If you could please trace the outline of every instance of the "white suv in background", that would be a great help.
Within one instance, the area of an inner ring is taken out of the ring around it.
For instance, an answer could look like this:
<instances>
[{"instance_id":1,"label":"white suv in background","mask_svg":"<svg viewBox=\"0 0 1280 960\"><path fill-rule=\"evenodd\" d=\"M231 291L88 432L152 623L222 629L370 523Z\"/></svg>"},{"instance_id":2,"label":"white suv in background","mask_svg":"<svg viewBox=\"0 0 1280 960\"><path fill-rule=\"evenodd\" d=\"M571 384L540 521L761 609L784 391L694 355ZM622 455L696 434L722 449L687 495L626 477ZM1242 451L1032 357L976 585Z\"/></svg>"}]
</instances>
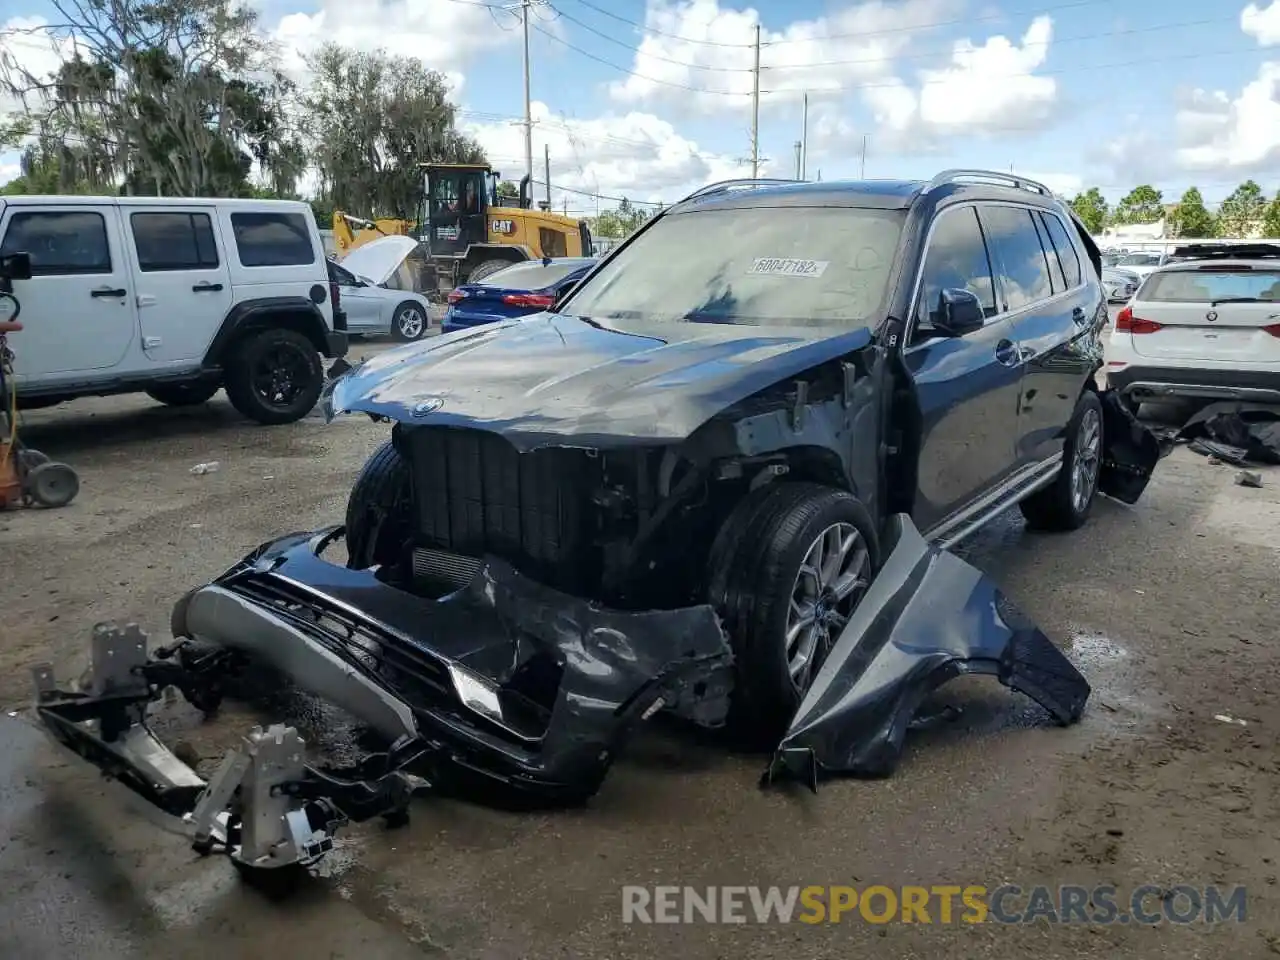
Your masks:
<instances>
[{"instance_id":1,"label":"white suv in background","mask_svg":"<svg viewBox=\"0 0 1280 960\"><path fill-rule=\"evenodd\" d=\"M1175 251L1177 260L1152 272L1143 282L1128 305L1117 315L1107 347L1107 378L1134 410L1144 400L1167 398L1230 399L1280 403L1280 245L1252 244L1225 247L1218 245L1188 246Z\"/></svg>"},{"instance_id":2,"label":"white suv in background","mask_svg":"<svg viewBox=\"0 0 1280 960\"><path fill-rule=\"evenodd\" d=\"M238 412L263 424L292 423L313 409L325 382L321 357L336 358L346 354L347 338L336 286L329 281L323 244L309 205L300 202L214 199L19 196L0 199L0 261L8 264L24 330L10 336L19 408L33 409L82 396L143 392L168 405L191 405L206 401L223 386Z\"/></svg>"}]
</instances>

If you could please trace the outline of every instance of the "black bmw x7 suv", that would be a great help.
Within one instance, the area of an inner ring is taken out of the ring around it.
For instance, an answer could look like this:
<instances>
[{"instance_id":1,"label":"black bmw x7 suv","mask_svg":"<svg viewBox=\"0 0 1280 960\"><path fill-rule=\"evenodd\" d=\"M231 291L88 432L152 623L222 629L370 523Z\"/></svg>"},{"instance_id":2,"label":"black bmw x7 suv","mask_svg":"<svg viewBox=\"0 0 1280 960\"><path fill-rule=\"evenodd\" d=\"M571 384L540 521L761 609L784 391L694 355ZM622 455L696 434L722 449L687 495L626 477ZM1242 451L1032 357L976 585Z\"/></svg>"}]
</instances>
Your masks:
<instances>
[{"instance_id":1,"label":"black bmw x7 suv","mask_svg":"<svg viewBox=\"0 0 1280 960\"><path fill-rule=\"evenodd\" d=\"M242 650L348 710L394 742L418 744L436 778L442 767L550 798L592 794L631 726L661 710L782 740L779 755L832 770L887 772L928 689L961 672L987 672L1040 701L1060 723L1078 719L1089 693L1086 680L978 571L942 550L1015 502L1033 527L1070 530L1085 522L1099 489L1133 503L1159 455L1155 439L1096 383L1106 311L1097 249L1073 214L1039 183L984 171L948 171L928 182L804 183L751 180L708 186L665 211L605 257L546 312L411 344L369 360L329 385L325 413L352 411L393 423L390 440L368 461L349 496L344 566L323 556L345 529L280 537L177 605L172 634Z\"/></svg>"}]
</instances>

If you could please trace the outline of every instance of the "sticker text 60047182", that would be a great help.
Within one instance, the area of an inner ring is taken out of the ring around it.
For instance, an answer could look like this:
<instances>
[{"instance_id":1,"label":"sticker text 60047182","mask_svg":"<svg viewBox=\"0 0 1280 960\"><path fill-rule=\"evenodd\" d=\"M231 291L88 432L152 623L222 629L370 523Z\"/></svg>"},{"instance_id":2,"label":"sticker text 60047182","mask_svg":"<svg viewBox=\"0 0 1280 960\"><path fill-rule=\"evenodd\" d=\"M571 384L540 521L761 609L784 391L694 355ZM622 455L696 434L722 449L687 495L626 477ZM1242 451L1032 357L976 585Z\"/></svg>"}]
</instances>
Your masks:
<instances>
[{"instance_id":1,"label":"sticker text 60047182","mask_svg":"<svg viewBox=\"0 0 1280 960\"><path fill-rule=\"evenodd\" d=\"M814 278L822 276L829 265L829 261L791 258L756 258L747 273L757 275L804 277Z\"/></svg>"}]
</instances>

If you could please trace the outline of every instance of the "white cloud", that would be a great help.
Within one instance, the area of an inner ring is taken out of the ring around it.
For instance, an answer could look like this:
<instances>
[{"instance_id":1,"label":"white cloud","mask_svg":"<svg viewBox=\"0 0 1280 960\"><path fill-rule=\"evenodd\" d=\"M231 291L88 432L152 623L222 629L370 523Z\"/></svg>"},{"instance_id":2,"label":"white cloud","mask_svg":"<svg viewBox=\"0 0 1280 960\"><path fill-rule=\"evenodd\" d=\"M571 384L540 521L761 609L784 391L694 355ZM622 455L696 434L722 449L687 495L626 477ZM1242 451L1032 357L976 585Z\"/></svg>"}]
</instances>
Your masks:
<instances>
[{"instance_id":1,"label":"white cloud","mask_svg":"<svg viewBox=\"0 0 1280 960\"><path fill-rule=\"evenodd\" d=\"M1027 132L1044 127L1052 118L1058 88L1055 79L1033 73L1046 61L1052 36L1052 19L1046 15L1035 18L1018 44L1001 35L992 37L979 47L967 38L955 42L950 65L941 68L920 70L918 90L899 80L863 89L863 96L880 127L879 134L900 145L924 146L944 133L959 132L967 135Z\"/></svg>"},{"instance_id":2,"label":"white cloud","mask_svg":"<svg viewBox=\"0 0 1280 960\"><path fill-rule=\"evenodd\" d=\"M552 191L553 208L562 209L566 199L570 210L595 210L595 199L582 194L596 194L608 197L626 196L631 200L672 202L704 183L749 174L749 169L738 159L704 151L696 143L680 135L670 123L650 113L635 112L584 120L556 118L544 103L534 101L534 179L539 184L534 197L543 198L544 144L550 149L552 187L565 187L579 193ZM464 122L464 128L484 146L492 164L508 179L518 182L524 171L524 135L521 123L505 122ZM613 206L612 201L601 200L601 209Z\"/></svg>"},{"instance_id":3,"label":"white cloud","mask_svg":"<svg viewBox=\"0 0 1280 960\"><path fill-rule=\"evenodd\" d=\"M270 35L280 46L282 70L296 77L306 73L304 57L328 40L349 48L364 51L383 49L390 53L420 58L427 65L449 76L456 89L462 82L461 70L474 55L515 42L519 35L513 15L480 4L399 0L375 4L334 0L321 0L315 13L296 12L283 16Z\"/></svg>"},{"instance_id":4,"label":"white cloud","mask_svg":"<svg viewBox=\"0 0 1280 960\"><path fill-rule=\"evenodd\" d=\"M1255 172L1274 167L1280 160L1280 63L1268 62L1261 65L1257 77L1245 86L1238 97L1232 98L1223 91L1194 90L1180 96L1175 121L1179 145L1174 155L1180 168L1191 171Z\"/></svg>"},{"instance_id":5,"label":"white cloud","mask_svg":"<svg viewBox=\"0 0 1280 960\"><path fill-rule=\"evenodd\" d=\"M1241 31L1256 38L1262 46L1271 46L1280 43L1280 0L1274 0L1265 10L1252 2L1241 11L1240 23Z\"/></svg>"},{"instance_id":6,"label":"white cloud","mask_svg":"<svg viewBox=\"0 0 1280 960\"><path fill-rule=\"evenodd\" d=\"M618 102L632 104L661 101L705 114L748 109L753 86L754 30L761 17L753 7L740 10L720 6L718 0L649 0L645 21L647 30L632 60L635 74L612 84L609 93ZM761 99L763 104L797 100L802 93L836 95L861 82L889 75L893 59L907 49L924 29L963 8L963 0L908 0L898 3L871 0L818 19L793 22L780 31L761 29Z\"/></svg>"},{"instance_id":7,"label":"white cloud","mask_svg":"<svg viewBox=\"0 0 1280 960\"><path fill-rule=\"evenodd\" d=\"M7 184L21 175L21 169L19 155L14 153L0 155L0 186Z\"/></svg>"}]
</instances>

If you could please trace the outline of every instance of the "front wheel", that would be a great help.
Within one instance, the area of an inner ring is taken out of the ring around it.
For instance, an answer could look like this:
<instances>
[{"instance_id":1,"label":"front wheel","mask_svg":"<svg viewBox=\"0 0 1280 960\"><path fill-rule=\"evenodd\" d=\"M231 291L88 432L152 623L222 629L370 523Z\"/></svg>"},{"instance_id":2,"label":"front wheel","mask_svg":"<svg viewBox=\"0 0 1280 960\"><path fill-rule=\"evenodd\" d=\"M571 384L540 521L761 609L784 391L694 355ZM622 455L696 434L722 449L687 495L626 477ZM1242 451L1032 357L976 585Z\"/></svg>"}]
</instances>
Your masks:
<instances>
[{"instance_id":1,"label":"front wheel","mask_svg":"<svg viewBox=\"0 0 1280 960\"><path fill-rule=\"evenodd\" d=\"M273 328L250 335L234 348L226 368L226 389L231 402L241 414L264 425L286 424L300 420L315 407L324 385L325 374L317 349L305 335L287 328Z\"/></svg>"},{"instance_id":2,"label":"front wheel","mask_svg":"<svg viewBox=\"0 0 1280 960\"><path fill-rule=\"evenodd\" d=\"M422 304L411 301L406 301L398 306L393 317L391 328L392 336L397 340L403 342L415 341L423 337L429 326L429 321L426 309Z\"/></svg>"},{"instance_id":3,"label":"front wheel","mask_svg":"<svg viewBox=\"0 0 1280 960\"><path fill-rule=\"evenodd\" d=\"M712 547L709 572L710 600L724 621L735 656L734 700L730 720L737 731L753 738L774 738L783 732L865 592L879 564L879 544L868 510L850 493L812 483L788 483L763 488L748 496L730 515Z\"/></svg>"},{"instance_id":4,"label":"front wheel","mask_svg":"<svg viewBox=\"0 0 1280 960\"><path fill-rule=\"evenodd\" d=\"M1061 468L1054 482L1021 502L1020 509L1029 526L1035 529L1050 531L1068 531L1078 529L1087 519L1097 494L1104 444L1102 406L1098 396L1091 390L1086 390L1079 400L1068 426Z\"/></svg>"},{"instance_id":5,"label":"front wheel","mask_svg":"<svg viewBox=\"0 0 1280 960\"><path fill-rule=\"evenodd\" d=\"M345 531L349 568L364 569L377 565L393 566L403 558L403 548L406 543L411 493L411 477L408 463L402 458L391 442L387 441L378 448L362 469L349 495Z\"/></svg>"}]
</instances>

